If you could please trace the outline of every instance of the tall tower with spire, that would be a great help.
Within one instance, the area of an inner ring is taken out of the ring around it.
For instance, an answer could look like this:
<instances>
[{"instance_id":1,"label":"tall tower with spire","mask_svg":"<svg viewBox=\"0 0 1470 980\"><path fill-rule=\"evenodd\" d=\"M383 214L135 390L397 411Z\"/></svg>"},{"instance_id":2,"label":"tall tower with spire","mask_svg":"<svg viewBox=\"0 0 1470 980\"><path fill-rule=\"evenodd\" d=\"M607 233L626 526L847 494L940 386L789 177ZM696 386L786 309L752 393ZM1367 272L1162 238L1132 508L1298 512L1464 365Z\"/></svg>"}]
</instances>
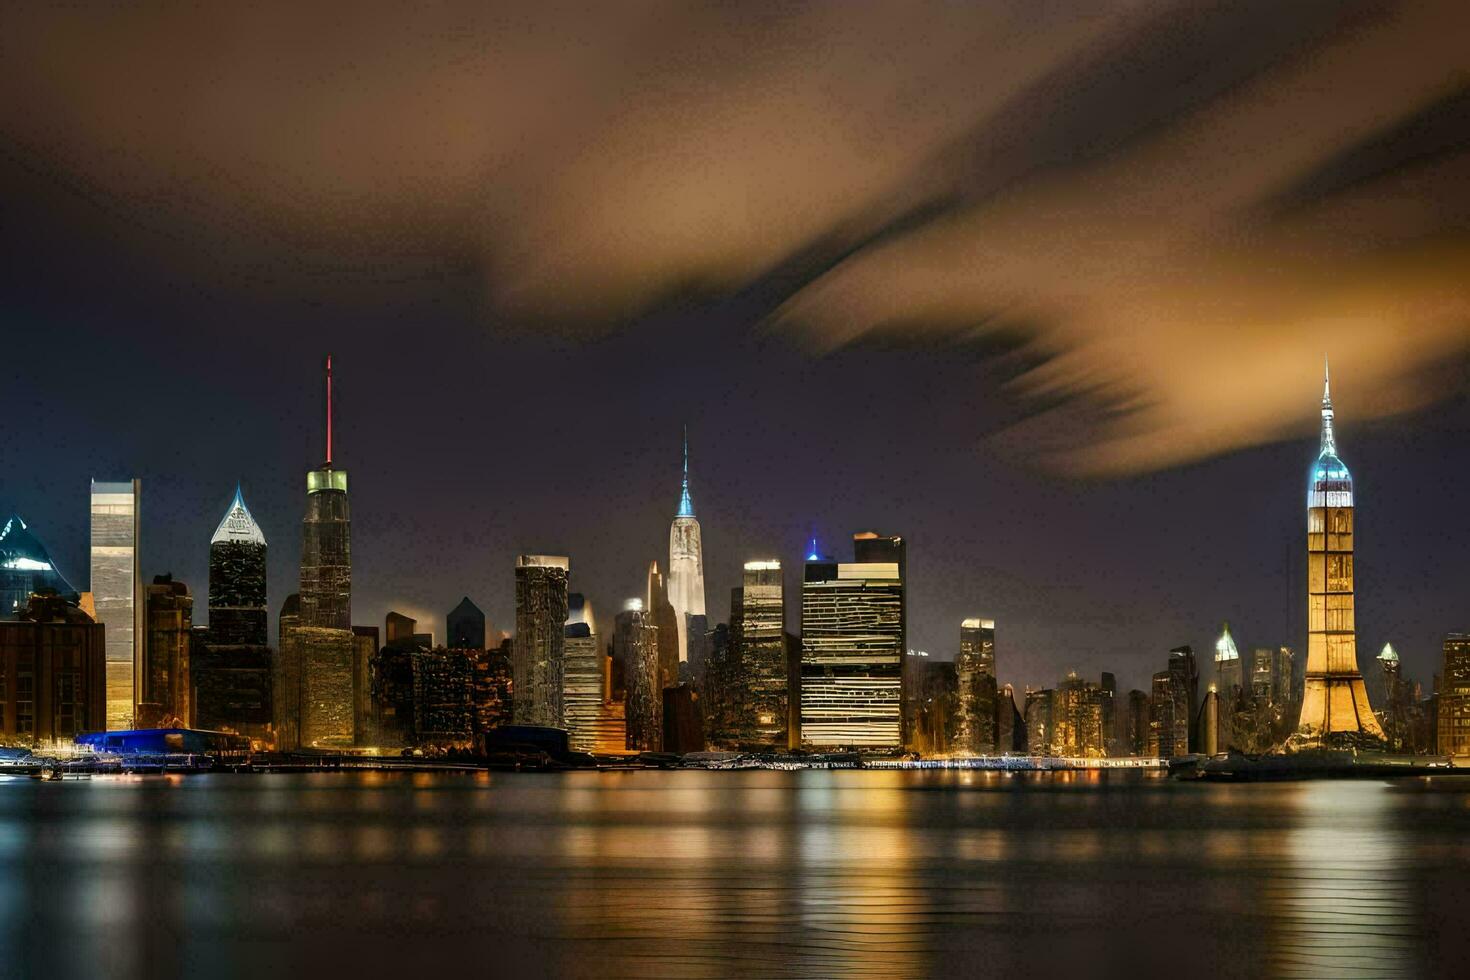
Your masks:
<instances>
[{"instance_id":1,"label":"tall tower with spire","mask_svg":"<svg viewBox=\"0 0 1470 980\"><path fill-rule=\"evenodd\" d=\"M266 538L244 502L241 489L238 484L234 498L210 541L208 610L210 642L218 644L244 644L264 646L267 642Z\"/></svg>"},{"instance_id":2,"label":"tall tower with spire","mask_svg":"<svg viewBox=\"0 0 1470 980\"><path fill-rule=\"evenodd\" d=\"M1297 730L1289 742L1291 748L1382 747L1384 734L1371 708L1356 653L1354 569L1354 500L1351 474L1338 455L1333 424L1334 415L1330 392L1330 375L1324 371L1320 451L1310 471L1308 495L1308 620L1309 630L1304 696Z\"/></svg>"},{"instance_id":3,"label":"tall tower with spire","mask_svg":"<svg viewBox=\"0 0 1470 980\"><path fill-rule=\"evenodd\" d=\"M699 630L702 639L704 618L706 613L701 534L700 525L695 517L689 487L688 439L686 426L683 441L683 478L679 506L671 527L667 584L669 601L674 608L678 631L678 651L680 664L689 662L691 624Z\"/></svg>"},{"instance_id":4,"label":"tall tower with spire","mask_svg":"<svg viewBox=\"0 0 1470 980\"><path fill-rule=\"evenodd\" d=\"M323 465L307 472L307 508L303 523L298 616L293 625L283 625L276 695L278 714L282 715L277 747L284 749L309 748L333 749L351 746L355 740L353 653L354 639L351 624L351 582L350 517L347 493L347 473L333 465L332 367L330 355L326 362L326 451Z\"/></svg>"}]
</instances>

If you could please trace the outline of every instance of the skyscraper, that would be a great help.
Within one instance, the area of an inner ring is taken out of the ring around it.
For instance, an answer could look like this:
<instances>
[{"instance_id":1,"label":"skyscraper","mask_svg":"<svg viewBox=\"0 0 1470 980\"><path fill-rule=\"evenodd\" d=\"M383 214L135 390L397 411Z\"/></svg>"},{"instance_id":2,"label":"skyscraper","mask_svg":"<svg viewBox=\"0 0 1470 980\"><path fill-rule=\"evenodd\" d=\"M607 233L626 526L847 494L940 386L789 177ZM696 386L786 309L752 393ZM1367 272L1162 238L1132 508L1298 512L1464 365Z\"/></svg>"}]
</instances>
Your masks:
<instances>
[{"instance_id":1,"label":"skyscraper","mask_svg":"<svg viewBox=\"0 0 1470 980\"><path fill-rule=\"evenodd\" d=\"M344 748L354 744L355 642L351 626L351 581L350 516L347 491L347 472L333 467L331 357L326 358L326 453L323 465L307 473L307 507L303 527L297 626L283 631L280 657L300 685L295 700L299 707L299 743L284 748Z\"/></svg>"},{"instance_id":2,"label":"skyscraper","mask_svg":"<svg viewBox=\"0 0 1470 980\"><path fill-rule=\"evenodd\" d=\"M10 746L31 746L70 742L75 735L100 728L105 721L105 628L60 595L38 594L13 616L0 619L0 740Z\"/></svg>"},{"instance_id":3,"label":"skyscraper","mask_svg":"<svg viewBox=\"0 0 1470 980\"><path fill-rule=\"evenodd\" d=\"M656 561L650 563L643 605L645 615L651 624L658 628L657 645L660 689L675 686L679 680L679 617L669 599L666 579L660 572Z\"/></svg>"},{"instance_id":4,"label":"skyscraper","mask_svg":"<svg viewBox=\"0 0 1470 980\"><path fill-rule=\"evenodd\" d=\"M622 667L626 692L625 717L627 750L635 752L659 751L662 745L663 731L663 701L657 637L658 628L650 622L641 599L629 599L615 620L614 658Z\"/></svg>"},{"instance_id":5,"label":"skyscraper","mask_svg":"<svg viewBox=\"0 0 1470 980\"><path fill-rule=\"evenodd\" d=\"M1354 503L1351 474L1336 452L1329 379L1324 381L1319 455L1311 470L1308 497L1308 570L1309 632L1304 694L1297 730L1289 744L1295 747L1382 747L1384 734L1372 711L1357 661L1355 636Z\"/></svg>"},{"instance_id":6,"label":"skyscraper","mask_svg":"<svg viewBox=\"0 0 1470 980\"><path fill-rule=\"evenodd\" d=\"M561 728L564 722L562 696L564 677L564 631L568 613L569 559L563 556L521 555L517 560L515 572L516 592L516 633L513 645L513 715L516 724Z\"/></svg>"},{"instance_id":7,"label":"skyscraper","mask_svg":"<svg viewBox=\"0 0 1470 980\"><path fill-rule=\"evenodd\" d=\"M1197 749L1198 731L1195 722L1200 701L1198 692L1199 676L1196 658L1191 646L1183 645L1169 651L1168 670L1171 676L1171 695L1173 702L1169 716L1174 727L1173 736L1176 754L1184 754Z\"/></svg>"},{"instance_id":8,"label":"skyscraper","mask_svg":"<svg viewBox=\"0 0 1470 980\"><path fill-rule=\"evenodd\" d=\"M963 755L989 755L996 752L997 736L995 641L995 624L993 619L967 618L961 622L959 653L955 661L957 684L956 752Z\"/></svg>"},{"instance_id":9,"label":"skyscraper","mask_svg":"<svg viewBox=\"0 0 1470 980\"><path fill-rule=\"evenodd\" d=\"M486 649L486 630L487 622L484 614L466 595L457 606L446 615L446 645L452 649L481 650Z\"/></svg>"},{"instance_id":10,"label":"skyscraper","mask_svg":"<svg viewBox=\"0 0 1470 980\"><path fill-rule=\"evenodd\" d=\"M737 722L736 744L771 749L785 749L788 717L788 691L786 658L783 573L780 561L772 559L746 562L743 567L740 614L736 634L732 639L737 646L740 674L734 679Z\"/></svg>"},{"instance_id":11,"label":"skyscraper","mask_svg":"<svg viewBox=\"0 0 1470 980\"><path fill-rule=\"evenodd\" d=\"M604 675L602 641L591 604L579 592L568 595L568 613L564 635L564 660L562 697L564 721L570 748L577 751L590 752L596 748L600 721L603 714Z\"/></svg>"},{"instance_id":12,"label":"skyscraper","mask_svg":"<svg viewBox=\"0 0 1470 980\"><path fill-rule=\"evenodd\" d=\"M686 428L684 439L682 489L678 509L670 530L669 558L667 586L668 598L676 616L678 662L688 663L691 635L693 628L691 617L704 617L706 613L701 534L700 526L694 515L689 487L688 444ZM702 641L703 624L699 628L701 636L696 645Z\"/></svg>"},{"instance_id":13,"label":"skyscraper","mask_svg":"<svg viewBox=\"0 0 1470 980\"><path fill-rule=\"evenodd\" d=\"M1440 754L1458 756L1470 755L1470 633L1449 633L1443 643L1443 668L1437 706L1437 749Z\"/></svg>"},{"instance_id":14,"label":"skyscraper","mask_svg":"<svg viewBox=\"0 0 1470 980\"><path fill-rule=\"evenodd\" d=\"M1390 643L1386 643L1376 659L1380 671L1379 706L1378 716L1389 748L1398 752L1405 747L1408 700L1404 695L1399 654Z\"/></svg>"},{"instance_id":15,"label":"skyscraper","mask_svg":"<svg viewBox=\"0 0 1470 980\"><path fill-rule=\"evenodd\" d=\"M1215 664L1217 691L1228 699L1233 691L1243 687L1243 664L1227 623L1222 625L1222 633L1216 643Z\"/></svg>"},{"instance_id":16,"label":"skyscraper","mask_svg":"<svg viewBox=\"0 0 1470 980\"><path fill-rule=\"evenodd\" d=\"M208 606L211 643L264 645L267 641L267 543L263 533L243 501L241 489L237 486L234 498L211 539L209 551L209 583Z\"/></svg>"},{"instance_id":17,"label":"skyscraper","mask_svg":"<svg viewBox=\"0 0 1470 980\"><path fill-rule=\"evenodd\" d=\"M161 727L164 723L192 728L190 664L192 629L193 598L187 586L168 575L154 577L153 583L145 588L147 635L142 682L143 692L137 707L136 725L141 728Z\"/></svg>"},{"instance_id":18,"label":"skyscraper","mask_svg":"<svg viewBox=\"0 0 1470 980\"><path fill-rule=\"evenodd\" d=\"M801 713L801 743L809 748L897 750L902 746L901 713L903 660L905 655L903 556L902 538L880 538L870 532L855 537L856 562L843 564L821 558L805 562L802 598Z\"/></svg>"},{"instance_id":19,"label":"skyscraper","mask_svg":"<svg viewBox=\"0 0 1470 980\"><path fill-rule=\"evenodd\" d=\"M142 696L142 662L145 640L143 589L139 561L140 480L126 482L91 482L91 584L97 619L106 629L106 726L108 730L125 730L133 727L135 706Z\"/></svg>"},{"instance_id":20,"label":"skyscraper","mask_svg":"<svg viewBox=\"0 0 1470 980\"><path fill-rule=\"evenodd\" d=\"M0 618L17 614L26 610L31 594L50 588L65 600L75 603L79 597L78 593L55 566L47 549L18 515L12 515L0 531Z\"/></svg>"}]
</instances>

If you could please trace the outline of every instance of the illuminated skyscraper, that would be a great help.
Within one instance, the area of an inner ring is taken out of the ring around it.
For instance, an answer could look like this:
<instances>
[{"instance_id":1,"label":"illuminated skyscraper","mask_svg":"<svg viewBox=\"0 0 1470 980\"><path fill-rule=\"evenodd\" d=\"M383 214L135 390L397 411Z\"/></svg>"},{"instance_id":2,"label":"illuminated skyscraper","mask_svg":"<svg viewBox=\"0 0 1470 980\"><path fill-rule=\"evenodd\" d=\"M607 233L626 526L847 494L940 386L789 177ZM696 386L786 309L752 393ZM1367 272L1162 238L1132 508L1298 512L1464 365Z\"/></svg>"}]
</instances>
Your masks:
<instances>
[{"instance_id":1,"label":"illuminated skyscraper","mask_svg":"<svg viewBox=\"0 0 1470 980\"><path fill-rule=\"evenodd\" d=\"M1437 703L1437 751L1444 755L1461 756L1470 755L1470 633L1449 633L1443 642L1443 669Z\"/></svg>"},{"instance_id":2,"label":"illuminated skyscraper","mask_svg":"<svg viewBox=\"0 0 1470 980\"><path fill-rule=\"evenodd\" d=\"M802 595L801 714L801 743L808 748L896 750L902 746L901 717L902 675L905 646L904 618L903 539L884 538L868 533L854 537L858 562L842 563L821 559L806 561Z\"/></svg>"},{"instance_id":3,"label":"illuminated skyscraper","mask_svg":"<svg viewBox=\"0 0 1470 980\"><path fill-rule=\"evenodd\" d=\"M1217 691L1228 699L1232 692L1243 688L1243 664L1227 623L1222 626L1222 633L1216 643L1215 666Z\"/></svg>"},{"instance_id":4,"label":"illuminated skyscraper","mask_svg":"<svg viewBox=\"0 0 1470 980\"><path fill-rule=\"evenodd\" d=\"M516 724L559 728L563 726L564 632L568 614L569 559L563 556L521 555L517 560L515 572L516 592L516 633L513 645L513 688L514 719Z\"/></svg>"},{"instance_id":5,"label":"illuminated skyscraper","mask_svg":"<svg viewBox=\"0 0 1470 980\"><path fill-rule=\"evenodd\" d=\"M780 562L775 559L744 563L739 615L732 641L736 644L739 675L734 678L737 725L734 742L743 746L782 749L786 747L788 712L788 685L786 656L783 576Z\"/></svg>"},{"instance_id":6,"label":"illuminated skyscraper","mask_svg":"<svg viewBox=\"0 0 1470 980\"><path fill-rule=\"evenodd\" d=\"M175 581L168 575L154 577L153 583L145 588L146 618L147 628L141 698L137 706L135 724L142 728L161 727L165 724L193 727L190 672L193 600L187 585Z\"/></svg>"},{"instance_id":7,"label":"illuminated skyscraper","mask_svg":"<svg viewBox=\"0 0 1470 980\"><path fill-rule=\"evenodd\" d=\"M662 745L663 731L663 699L658 650L658 628L651 623L640 599L630 599L615 619L614 658L622 668L626 692L625 717L627 750L634 752L659 751Z\"/></svg>"},{"instance_id":8,"label":"illuminated skyscraper","mask_svg":"<svg viewBox=\"0 0 1470 980\"><path fill-rule=\"evenodd\" d=\"M106 683L107 697L106 726L108 730L125 730L134 727L135 704L142 698L142 663L145 641L143 590L139 562L140 480L126 482L91 482L91 585L97 620L106 627Z\"/></svg>"},{"instance_id":9,"label":"illuminated skyscraper","mask_svg":"<svg viewBox=\"0 0 1470 980\"><path fill-rule=\"evenodd\" d=\"M562 702L564 721L570 748L577 751L590 752L596 748L600 721L603 715L604 673L602 643L591 604L579 592L568 595L568 614L564 632L564 657Z\"/></svg>"},{"instance_id":10,"label":"illuminated skyscraper","mask_svg":"<svg viewBox=\"0 0 1470 980\"><path fill-rule=\"evenodd\" d=\"M1351 474L1337 455L1329 383L1325 381L1321 412L1321 436L1319 456L1311 470L1308 497L1308 565L1309 635L1304 694L1297 730L1289 743L1294 747L1382 747L1384 734L1372 711L1357 661L1355 636L1354 555L1354 501Z\"/></svg>"},{"instance_id":11,"label":"illuminated skyscraper","mask_svg":"<svg viewBox=\"0 0 1470 980\"><path fill-rule=\"evenodd\" d=\"M988 755L996 753L997 733L995 642L995 625L992 619L968 618L961 622L959 653L955 661L957 684L957 699L955 752L964 755Z\"/></svg>"},{"instance_id":12,"label":"illuminated skyscraper","mask_svg":"<svg viewBox=\"0 0 1470 980\"><path fill-rule=\"evenodd\" d=\"M679 664L689 662L691 617L704 617L706 613L701 534L700 526L694 515L689 488L688 445L686 428L684 440L682 491L677 513L671 526L667 586L668 600L674 610L677 629L677 651ZM703 625L701 620L701 636L696 645L702 640Z\"/></svg>"},{"instance_id":13,"label":"illuminated skyscraper","mask_svg":"<svg viewBox=\"0 0 1470 980\"><path fill-rule=\"evenodd\" d=\"M18 515L12 515L0 531L0 618L24 612L29 604L30 595L45 588L53 590L66 601L76 603L80 596L55 566L46 548Z\"/></svg>"},{"instance_id":14,"label":"illuminated skyscraper","mask_svg":"<svg viewBox=\"0 0 1470 980\"><path fill-rule=\"evenodd\" d=\"M266 573L267 543L262 531L245 505L238 485L234 498L211 539L209 551L209 584L208 607L211 642L219 644L241 644L264 645L267 641L267 590Z\"/></svg>"},{"instance_id":15,"label":"illuminated skyscraper","mask_svg":"<svg viewBox=\"0 0 1470 980\"><path fill-rule=\"evenodd\" d=\"M333 466L331 357L326 362L326 454L322 466L307 473L307 510L303 519L297 625L283 632L280 654L285 674L296 676L299 689L293 699L299 706L299 743L283 748L345 748L354 744L355 643L351 622L351 557L347 473Z\"/></svg>"}]
</instances>

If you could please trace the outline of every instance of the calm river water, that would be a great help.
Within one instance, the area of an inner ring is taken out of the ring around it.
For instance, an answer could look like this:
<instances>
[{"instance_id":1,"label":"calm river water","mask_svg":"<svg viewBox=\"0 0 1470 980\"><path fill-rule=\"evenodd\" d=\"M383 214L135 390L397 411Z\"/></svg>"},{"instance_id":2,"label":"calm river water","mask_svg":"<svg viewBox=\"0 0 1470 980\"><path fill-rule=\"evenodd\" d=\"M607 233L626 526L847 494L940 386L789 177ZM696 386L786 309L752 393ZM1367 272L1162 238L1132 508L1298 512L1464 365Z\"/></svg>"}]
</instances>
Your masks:
<instances>
[{"instance_id":1,"label":"calm river water","mask_svg":"<svg viewBox=\"0 0 1470 980\"><path fill-rule=\"evenodd\" d=\"M24 977L310 976L327 980L477 976L679 977L776 976L1382 976L1470 974L1470 793L1406 790L1375 782L1224 785L1179 784L1144 774L1036 775L936 772L631 772L553 774L423 774L213 775L0 783L0 975Z\"/></svg>"}]
</instances>

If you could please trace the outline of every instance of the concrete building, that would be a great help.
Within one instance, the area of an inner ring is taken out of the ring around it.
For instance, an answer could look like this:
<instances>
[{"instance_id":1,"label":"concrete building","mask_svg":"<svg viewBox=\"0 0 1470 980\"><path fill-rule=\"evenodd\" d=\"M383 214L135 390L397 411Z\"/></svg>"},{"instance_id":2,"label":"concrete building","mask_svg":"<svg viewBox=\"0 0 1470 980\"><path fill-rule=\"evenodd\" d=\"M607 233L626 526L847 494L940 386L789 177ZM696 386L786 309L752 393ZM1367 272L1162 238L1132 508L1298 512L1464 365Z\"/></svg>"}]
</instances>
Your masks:
<instances>
[{"instance_id":1,"label":"concrete building","mask_svg":"<svg viewBox=\"0 0 1470 980\"><path fill-rule=\"evenodd\" d=\"M134 728L135 705L142 697L142 660L145 642L145 614L139 556L139 536L141 481L135 479L129 482L91 482L90 587L97 619L107 630L107 730L124 730Z\"/></svg>"},{"instance_id":2,"label":"concrete building","mask_svg":"<svg viewBox=\"0 0 1470 980\"><path fill-rule=\"evenodd\" d=\"M784 585L782 568L778 559L748 561L743 565L738 624L732 639L737 648L738 676L733 679L736 725L732 740L739 746L754 749L779 750L787 746L788 712L788 670L786 648Z\"/></svg>"},{"instance_id":3,"label":"concrete building","mask_svg":"<svg viewBox=\"0 0 1470 980\"><path fill-rule=\"evenodd\" d=\"M604 713L604 662L603 643L592 606L579 592L568 595L568 615L564 632L562 705L570 749L589 753L595 750Z\"/></svg>"},{"instance_id":4,"label":"concrete building","mask_svg":"<svg viewBox=\"0 0 1470 980\"><path fill-rule=\"evenodd\" d=\"M626 691L625 711L626 749L634 752L661 751L663 736L663 700L659 661L658 628L651 621L641 599L630 599L615 619L614 646L614 660L620 664Z\"/></svg>"}]
</instances>

